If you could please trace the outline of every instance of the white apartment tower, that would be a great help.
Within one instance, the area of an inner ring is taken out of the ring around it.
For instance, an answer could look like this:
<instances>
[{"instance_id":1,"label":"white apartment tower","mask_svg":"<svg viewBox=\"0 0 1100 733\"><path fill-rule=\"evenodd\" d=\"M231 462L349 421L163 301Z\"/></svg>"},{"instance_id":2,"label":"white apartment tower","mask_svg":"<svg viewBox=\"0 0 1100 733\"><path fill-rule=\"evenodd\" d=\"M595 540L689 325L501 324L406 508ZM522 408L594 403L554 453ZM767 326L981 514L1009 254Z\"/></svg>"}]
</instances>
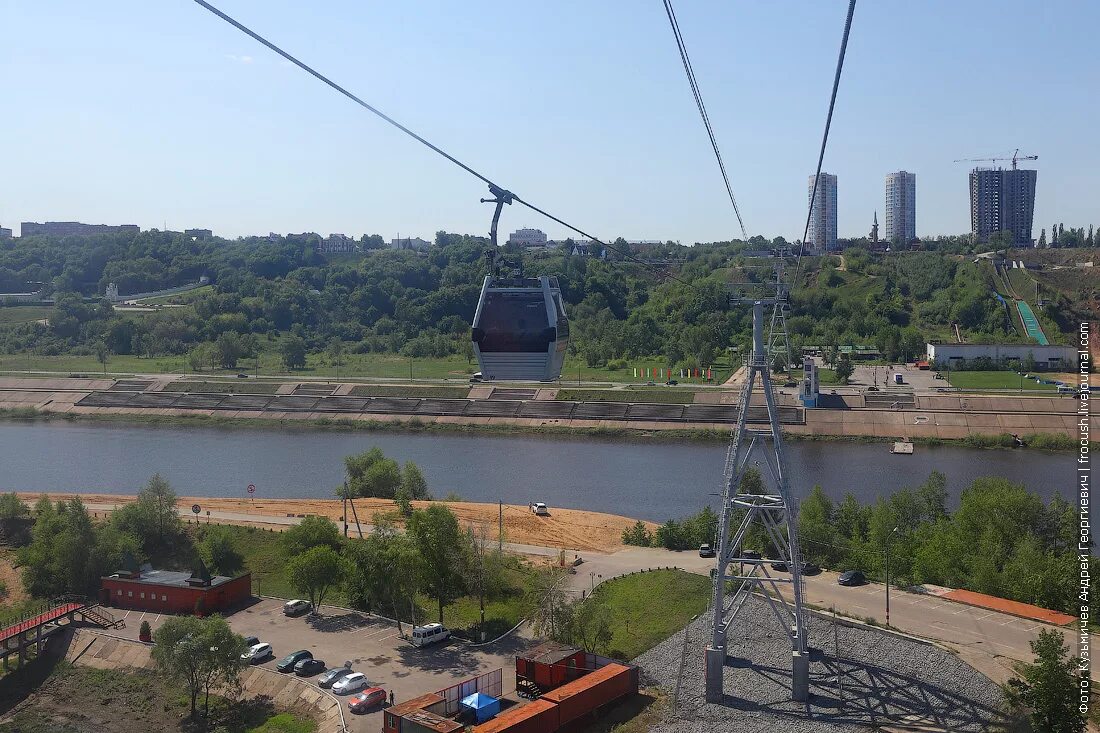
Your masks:
<instances>
[{"instance_id":1,"label":"white apartment tower","mask_svg":"<svg viewBox=\"0 0 1100 733\"><path fill-rule=\"evenodd\" d=\"M904 171L899 171L887 175L885 179L885 196L886 210L885 237L886 241L904 245L916 238L915 217L915 174Z\"/></svg>"},{"instance_id":2,"label":"white apartment tower","mask_svg":"<svg viewBox=\"0 0 1100 733\"><path fill-rule=\"evenodd\" d=\"M812 208L807 242L813 250L821 252L837 250L837 176L822 172L818 181L816 199L814 195L814 176L808 177L808 201Z\"/></svg>"}]
</instances>

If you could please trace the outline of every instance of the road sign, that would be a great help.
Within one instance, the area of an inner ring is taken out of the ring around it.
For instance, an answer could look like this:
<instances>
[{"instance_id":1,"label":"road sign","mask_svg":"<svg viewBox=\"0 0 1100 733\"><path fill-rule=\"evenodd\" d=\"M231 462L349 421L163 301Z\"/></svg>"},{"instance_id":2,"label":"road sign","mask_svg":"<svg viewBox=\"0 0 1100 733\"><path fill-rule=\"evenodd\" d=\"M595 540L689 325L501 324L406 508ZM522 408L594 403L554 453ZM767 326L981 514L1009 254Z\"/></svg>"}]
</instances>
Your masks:
<instances>
[{"instance_id":1,"label":"road sign","mask_svg":"<svg viewBox=\"0 0 1100 733\"><path fill-rule=\"evenodd\" d=\"M256 486L253 484L249 484L247 488L248 493L250 494L254 494L256 490Z\"/></svg>"},{"instance_id":2,"label":"road sign","mask_svg":"<svg viewBox=\"0 0 1100 733\"><path fill-rule=\"evenodd\" d=\"M194 504L191 509L193 513L197 515L201 512L201 508L199 504Z\"/></svg>"}]
</instances>

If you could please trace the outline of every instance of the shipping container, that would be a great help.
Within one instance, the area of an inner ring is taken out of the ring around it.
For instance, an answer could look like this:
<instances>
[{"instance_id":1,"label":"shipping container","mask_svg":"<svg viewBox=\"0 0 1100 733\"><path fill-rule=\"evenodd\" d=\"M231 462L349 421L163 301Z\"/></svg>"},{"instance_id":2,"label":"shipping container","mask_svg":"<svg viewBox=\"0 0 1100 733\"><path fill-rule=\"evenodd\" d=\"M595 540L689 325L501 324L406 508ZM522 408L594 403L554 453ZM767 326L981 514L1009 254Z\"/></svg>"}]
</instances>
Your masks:
<instances>
[{"instance_id":1,"label":"shipping container","mask_svg":"<svg viewBox=\"0 0 1100 733\"><path fill-rule=\"evenodd\" d=\"M474 733L552 733L558 729L559 725L558 708L556 704L547 700L539 699L526 704L513 707L497 716L493 719L477 726L473 729Z\"/></svg>"},{"instance_id":2,"label":"shipping container","mask_svg":"<svg viewBox=\"0 0 1100 733\"><path fill-rule=\"evenodd\" d=\"M437 713L445 704L445 699L437 694L426 694L395 705L385 710L384 714L383 729L385 733L401 733L406 729L402 727L402 716L421 710L426 710Z\"/></svg>"},{"instance_id":3,"label":"shipping container","mask_svg":"<svg viewBox=\"0 0 1100 733\"><path fill-rule=\"evenodd\" d=\"M544 644L525 656L516 658L516 677L532 682L544 692L551 690L584 674L593 668L586 666L586 656L583 650L570 647L563 647L551 644Z\"/></svg>"},{"instance_id":4,"label":"shipping container","mask_svg":"<svg viewBox=\"0 0 1100 733\"><path fill-rule=\"evenodd\" d=\"M616 663L612 663L545 694L542 699L558 704L559 726L563 726L588 714L599 707L628 695L638 693L638 676L636 668Z\"/></svg>"}]
</instances>

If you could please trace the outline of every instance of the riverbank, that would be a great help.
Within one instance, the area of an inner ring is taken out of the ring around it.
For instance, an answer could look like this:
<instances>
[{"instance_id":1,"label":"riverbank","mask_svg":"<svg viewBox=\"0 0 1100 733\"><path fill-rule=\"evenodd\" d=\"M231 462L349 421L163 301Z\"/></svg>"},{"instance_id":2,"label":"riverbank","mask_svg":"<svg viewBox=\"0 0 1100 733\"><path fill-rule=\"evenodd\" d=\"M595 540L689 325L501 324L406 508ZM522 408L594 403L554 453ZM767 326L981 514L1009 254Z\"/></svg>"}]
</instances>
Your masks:
<instances>
[{"instance_id":1,"label":"riverbank","mask_svg":"<svg viewBox=\"0 0 1100 733\"><path fill-rule=\"evenodd\" d=\"M478 534L482 529L491 541L499 540L498 522L503 520L504 542L562 549L613 552L623 547L621 540L623 530L633 526L638 519L599 512L551 507L549 516L536 516L524 505L450 501L440 501L452 510L462 526L472 526ZM340 524L343 513L343 501L336 499L244 499L221 497L185 497L178 497L177 505L182 515L191 516L193 504L200 507L199 521L207 520L206 511L220 513L213 522L284 528L288 525L285 520L305 516L322 516ZM95 513L100 514L134 501L136 495L70 492L43 492L55 501L78 497ZM355 534L355 516L364 525L370 524L375 513L394 514L393 518L398 526L403 526L403 520L392 501L384 499L363 498L354 500L354 517L349 509L350 533ZM26 502L31 504L44 494L30 492L15 492ZM413 501L414 508L425 508L430 502ZM644 522L652 533L658 526L652 522Z\"/></svg>"},{"instance_id":2,"label":"riverbank","mask_svg":"<svg viewBox=\"0 0 1100 733\"><path fill-rule=\"evenodd\" d=\"M657 429L608 425L578 426L535 424L520 422L487 422L427 421L414 416L407 419L367 419L319 418L306 416L261 418L202 413L154 414L137 410L125 412L53 412L22 407L18 408L0 408L0 420L38 422L98 422L122 425L179 427L188 426L247 429L432 434L541 435L556 437L587 437L628 442L729 442L732 427L701 428L680 426ZM887 444L903 437L916 444L928 446L961 446L977 448L1004 449L1014 448L1010 433L978 433L956 438L792 432L785 429L784 436L788 441ZM1058 433L1025 433L1020 436L1025 443L1022 449L1050 452L1074 451L1077 447L1073 439Z\"/></svg>"}]
</instances>

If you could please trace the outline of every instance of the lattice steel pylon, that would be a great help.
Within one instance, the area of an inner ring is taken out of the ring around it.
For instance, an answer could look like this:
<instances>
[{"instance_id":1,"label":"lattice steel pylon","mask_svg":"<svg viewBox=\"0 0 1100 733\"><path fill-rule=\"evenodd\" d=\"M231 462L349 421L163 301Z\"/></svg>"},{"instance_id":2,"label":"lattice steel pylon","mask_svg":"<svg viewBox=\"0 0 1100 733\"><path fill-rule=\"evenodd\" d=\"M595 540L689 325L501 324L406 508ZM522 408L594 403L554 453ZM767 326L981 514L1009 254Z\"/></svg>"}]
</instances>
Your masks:
<instances>
[{"instance_id":1,"label":"lattice steel pylon","mask_svg":"<svg viewBox=\"0 0 1100 733\"><path fill-rule=\"evenodd\" d=\"M802 561L797 532L797 521L790 490L790 479L780 429L777 402L770 378L763 333L764 307L775 304L776 298L759 299L737 298L730 302L749 304L753 307L753 349L747 365L748 371L741 394L738 421L726 456L722 504L719 525L717 563L713 587L713 637L706 651L706 699L710 702L722 701L726 641L748 596L754 593L761 594L786 630L792 653L792 698L797 701L808 700L809 660L803 610ZM775 490L760 494L742 493L741 480L756 450L764 454ZM754 524L761 526L779 556L774 558L745 557L741 545L747 531ZM749 429L747 420L751 397L758 375L761 381L769 420L768 430ZM767 564L776 559L787 562L789 577L772 577ZM791 583L793 588L793 603L787 601L780 592L780 583ZM725 586L729 580L736 585L727 603Z\"/></svg>"},{"instance_id":2,"label":"lattice steel pylon","mask_svg":"<svg viewBox=\"0 0 1100 733\"><path fill-rule=\"evenodd\" d=\"M775 279L776 296L772 311L768 337L768 355L770 362L769 366L774 363L776 356L782 356L788 372L793 368L789 339L787 331L786 316L789 306L788 294L790 290L783 280L784 259L780 256L777 260L775 268Z\"/></svg>"}]
</instances>

